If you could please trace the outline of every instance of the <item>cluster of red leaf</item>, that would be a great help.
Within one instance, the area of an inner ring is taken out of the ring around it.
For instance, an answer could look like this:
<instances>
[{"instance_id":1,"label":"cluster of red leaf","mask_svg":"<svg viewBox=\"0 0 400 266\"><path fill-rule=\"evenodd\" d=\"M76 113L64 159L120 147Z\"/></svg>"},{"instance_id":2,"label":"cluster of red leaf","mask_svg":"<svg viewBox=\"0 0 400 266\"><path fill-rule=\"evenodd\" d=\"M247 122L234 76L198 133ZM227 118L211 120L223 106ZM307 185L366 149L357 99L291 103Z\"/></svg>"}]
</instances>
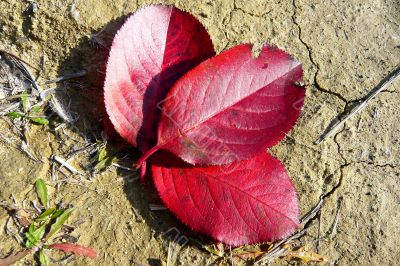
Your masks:
<instances>
[{"instance_id":1,"label":"cluster of red leaf","mask_svg":"<svg viewBox=\"0 0 400 266\"><path fill-rule=\"evenodd\" d=\"M220 241L234 246L265 241L271 241L290 235L298 227L299 213L296 191L283 165L265 151L280 141L295 123L300 113L305 93L302 83L302 64L281 50L265 45L257 58L253 57L250 45L239 45L216 55L208 33L193 16L174 7L157 5L143 8L130 17L117 34L112 45L108 62L104 90L106 109L111 121L118 133L131 144L138 147L144 154L137 164L145 170L146 160L150 162L155 185L165 205L192 229L209 235Z\"/></svg>"}]
</instances>

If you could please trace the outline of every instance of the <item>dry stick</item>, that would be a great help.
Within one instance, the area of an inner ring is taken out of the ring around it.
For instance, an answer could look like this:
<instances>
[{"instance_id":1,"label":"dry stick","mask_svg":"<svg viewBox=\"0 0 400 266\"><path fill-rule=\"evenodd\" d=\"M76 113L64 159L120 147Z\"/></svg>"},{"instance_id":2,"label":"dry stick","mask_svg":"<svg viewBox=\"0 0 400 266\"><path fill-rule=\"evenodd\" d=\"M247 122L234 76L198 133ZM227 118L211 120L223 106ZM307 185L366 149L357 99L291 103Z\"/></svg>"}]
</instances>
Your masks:
<instances>
[{"instance_id":1,"label":"dry stick","mask_svg":"<svg viewBox=\"0 0 400 266\"><path fill-rule=\"evenodd\" d=\"M19 150L23 152L31 159L36 162L39 162L40 160L36 158L34 154L33 154L29 148L28 143L24 140L22 140L22 142L19 148Z\"/></svg>"},{"instance_id":2,"label":"dry stick","mask_svg":"<svg viewBox=\"0 0 400 266\"><path fill-rule=\"evenodd\" d=\"M33 66L18 56L10 52L6 51L2 49L0 49L0 53L3 53L7 55L15 58L22 62L28 66L36 70L39 70Z\"/></svg>"},{"instance_id":3,"label":"dry stick","mask_svg":"<svg viewBox=\"0 0 400 266\"><path fill-rule=\"evenodd\" d=\"M77 169L67 162L67 161L60 157L52 154L51 159L54 161L60 164L61 164L60 168L63 167L67 168L68 170L74 174L80 173Z\"/></svg>"},{"instance_id":4,"label":"dry stick","mask_svg":"<svg viewBox=\"0 0 400 266\"><path fill-rule=\"evenodd\" d=\"M316 244L316 250L318 254L320 251L320 247L321 231L321 209L318 213L318 234Z\"/></svg>"},{"instance_id":5,"label":"dry stick","mask_svg":"<svg viewBox=\"0 0 400 266\"><path fill-rule=\"evenodd\" d=\"M77 78L85 76L87 73L87 71L85 70L80 70L80 71L73 73L66 74L63 76L56 78L52 80L49 80L43 83L47 85L48 84L60 82L65 80Z\"/></svg>"},{"instance_id":6,"label":"dry stick","mask_svg":"<svg viewBox=\"0 0 400 266\"><path fill-rule=\"evenodd\" d=\"M163 205L157 204L149 204L149 209L152 211L163 211L168 209Z\"/></svg>"},{"instance_id":7,"label":"dry stick","mask_svg":"<svg viewBox=\"0 0 400 266\"><path fill-rule=\"evenodd\" d=\"M34 69L37 70L37 69L33 67L24 61L14 55L10 54L8 54L11 59L11 60L15 65L15 66L19 68L19 69L23 74L30 82L34 89L39 93L39 98L40 96L41 100L45 100L42 97L42 91L41 87L37 84L36 80L31 72L27 66L29 66Z\"/></svg>"},{"instance_id":8,"label":"dry stick","mask_svg":"<svg viewBox=\"0 0 400 266\"><path fill-rule=\"evenodd\" d=\"M54 97L52 97L50 101L50 106L51 108L61 119L70 124L72 124L76 121L75 120L69 112L64 107L58 98Z\"/></svg>"},{"instance_id":9,"label":"dry stick","mask_svg":"<svg viewBox=\"0 0 400 266\"><path fill-rule=\"evenodd\" d=\"M348 120L361 110L363 110L374 97L385 89L393 82L400 77L400 64L390 73L376 86L362 99L349 111L345 111L343 112L333 119L329 125L321 135L314 143L317 144L321 143L325 139L330 136Z\"/></svg>"},{"instance_id":10,"label":"dry stick","mask_svg":"<svg viewBox=\"0 0 400 266\"><path fill-rule=\"evenodd\" d=\"M337 209L336 214L334 218L334 220L328 232L330 239L333 239L335 234L336 234L338 221L339 221L340 211L341 207L342 197L339 197L337 203Z\"/></svg>"},{"instance_id":11,"label":"dry stick","mask_svg":"<svg viewBox=\"0 0 400 266\"><path fill-rule=\"evenodd\" d=\"M11 104L7 107L4 109L0 111L0 115L3 115L15 110L19 107L20 103L18 101L17 103Z\"/></svg>"},{"instance_id":12,"label":"dry stick","mask_svg":"<svg viewBox=\"0 0 400 266\"><path fill-rule=\"evenodd\" d=\"M120 165L121 164L115 163L113 161L112 165L118 168L128 171L132 171L137 172L137 170L124 166Z\"/></svg>"}]
</instances>

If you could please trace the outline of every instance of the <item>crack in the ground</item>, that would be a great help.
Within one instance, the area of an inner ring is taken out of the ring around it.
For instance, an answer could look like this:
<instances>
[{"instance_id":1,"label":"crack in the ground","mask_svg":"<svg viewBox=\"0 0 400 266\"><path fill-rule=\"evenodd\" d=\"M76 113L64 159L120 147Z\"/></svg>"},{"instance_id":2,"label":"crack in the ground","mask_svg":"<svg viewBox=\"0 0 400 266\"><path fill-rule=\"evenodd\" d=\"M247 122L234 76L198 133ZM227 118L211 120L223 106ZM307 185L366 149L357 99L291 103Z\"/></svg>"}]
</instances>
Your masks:
<instances>
[{"instance_id":1,"label":"crack in the ground","mask_svg":"<svg viewBox=\"0 0 400 266\"><path fill-rule=\"evenodd\" d=\"M340 174L339 179L335 185L327 192L323 192L321 196L322 200L323 199L330 197L335 191L341 187L344 176L343 170L347 167L352 165L361 164L365 164L370 165L374 167L383 168L389 167L393 169L398 168L400 167L400 165L390 164L381 164L383 165L372 163L374 162L366 161L356 161L352 162L347 162L334 171L331 175L326 178L330 177L339 170Z\"/></svg>"},{"instance_id":2,"label":"crack in the ground","mask_svg":"<svg viewBox=\"0 0 400 266\"><path fill-rule=\"evenodd\" d=\"M335 191L341 187L344 175L343 173L343 169L348 166L352 164L350 163L346 163L342 165L336 170L334 171L335 173L338 169L340 171L340 174L339 179L336 185L335 185L327 192L322 195L321 196L322 200L323 199L330 197Z\"/></svg>"},{"instance_id":3,"label":"crack in the ground","mask_svg":"<svg viewBox=\"0 0 400 266\"><path fill-rule=\"evenodd\" d=\"M333 138L333 140L337 147L338 153L341 158L345 163L344 165L348 165L365 164L369 165L374 167L381 168L389 167L393 169L400 167L400 165L393 164L389 163L383 164L377 164L373 162L369 161L359 160L361 161L352 161L348 160L344 154L342 153L341 146L338 140L337 139L338 135L344 132L347 129L344 127L338 132L337 132Z\"/></svg>"},{"instance_id":4,"label":"crack in the ground","mask_svg":"<svg viewBox=\"0 0 400 266\"><path fill-rule=\"evenodd\" d=\"M380 168L384 168L389 167L393 169L398 168L400 168L400 165L390 164L392 163L382 164L377 164L373 162L369 161L353 161L355 162L351 162L349 163L354 165L359 164L365 164L375 167Z\"/></svg>"},{"instance_id":5,"label":"crack in the ground","mask_svg":"<svg viewBox=\"0 0 400 266\"><path fill-rule=\"evenodd\" d=\"M298 37L300 41L306 48L308 52L308 56L310 61L314 66L316 69L313 80L314 85L316 89L324 93L326 93L334 96L346 103L348 102L346 98L345 98L340 94L336 92L331 91L322 87L319 83L318 80L318 76L320 69L319 65L318 64L313 57L312 53L312 49L308 43L304 41L303 37L302 36L302 29L300 25L297 21L296 19L297 15L297 7L296 0L292 0L293 10L292 16L291 16L293 23L297 26L298 30Z\"/></svg>"},{"instance_id":6,"label":"crack in the ground","mask_svg":"<svg viewBox=\"0 0 400 266\"><path fill-rule=\"evenodd\" d=\"M387 91L382 91L381 94L385 93L394 94L399 94L400 92L399 91L391 90L385 90Z\"/></svg>"},{"instance_id":7,"label":"crack in the ground","mask_svg":"<svg viewBox=\"0 0 400 266\"><path fill-rule=\"evenodd\" d=\"M233 8L231 12L231 13L236 10L239 10L246 14L259 18L264 16L270 13L271 13L272 10L269 10L264 12L260 14L256 14L245 10L240 7L237 6L236 1L237 0L234 0L233 3Z\"/></svg>"},{"instance_id":8,"label":"crack in the ground","mask_svg":"<svg viewBox=\"0 0 400 266\"><path fill-rule=\"evenodd\" d=\"M344 127L334 135L333 140L336 145L337 145L337 149L338 153L342 160L346 163L348 163L347 159L346 158L342 152L339 141L337 139L338 135L342 133L346 128Z\"/></svg>"}]
</instances>

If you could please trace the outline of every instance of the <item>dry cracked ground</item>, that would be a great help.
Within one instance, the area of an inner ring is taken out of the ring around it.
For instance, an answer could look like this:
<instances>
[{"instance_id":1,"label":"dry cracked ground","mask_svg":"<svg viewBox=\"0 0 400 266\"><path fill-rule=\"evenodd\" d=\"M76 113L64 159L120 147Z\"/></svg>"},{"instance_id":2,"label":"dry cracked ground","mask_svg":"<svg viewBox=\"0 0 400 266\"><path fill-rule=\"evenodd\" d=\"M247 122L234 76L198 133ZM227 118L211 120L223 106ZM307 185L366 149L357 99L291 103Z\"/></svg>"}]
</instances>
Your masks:
<instances>
[{"instance_id":1,"label":"dry cracked ground","mask_svg":"<svg viewBox=\"0 0 400 266\"><path fill-rule=\"evenodd\" d=\"M55 115L52 127L30 126L26 134L30 151L37 160L33 160L21 149L19 137L8 118L0 118L0 202L10 202L12 194L18 203L36 199L32 185L39 176L48 181L51 203L67 202L76 207L69 223L83 222L72 233L80 244L93 247L101 256L95 261L82 258L71 258L62 263L74 265L157 265L166 263L169 241L162 233L175 228L183 236L205 240L182 225L167 211L150 211L148 205L161 203L150 183L143 186L132 177L132 173L113 167L102 173L90 178L84 167L89 161L87 152L75 152L87 146L98 135L101 113L96 104L101 97L101 81L106 53L103 46L109 45L112 35L126 16L141 7L153 3L173 4L197 17L209 31L217 52L240 43L252 43L259 48L264 43L275 45L285 50L304 63L307 97L301 119L283 142L273 149L273 153L284 162L298 189L302 215L314 206L322 194L328 193L322 210L313 222L313 226L301 240L306 250L316 251L325 256L329 265L396 265L400 259L399 223L400 219L400 154L399 93L400 81L394 83L336 133L318 146L314 143L332 118L365 95L400 62L400 3L395 0L266 1L212 0L193 1L71 0L0 0L0 49L13 53L40 70L40 82L85 69L93 75L44 86L57 89L56 97L67 102L72 113L80 119L73 125L64 124ZM220 258L191 243L183 246L174 262L180 265L241 265L246 263L236 257ZM0 256L20 247L13 237L4 230L8 215L4 209L0 209ZM70 163L84 175L73 175L51 160L52 154L65 158L71 157ZM138 153L130 149L127 157L120 158L118 163L128 166L137 159ZM35 261L29 256L19 265L30 265ZM281 259L273 262L278 265L295 263Z\"/></svg>"}]
</instances>

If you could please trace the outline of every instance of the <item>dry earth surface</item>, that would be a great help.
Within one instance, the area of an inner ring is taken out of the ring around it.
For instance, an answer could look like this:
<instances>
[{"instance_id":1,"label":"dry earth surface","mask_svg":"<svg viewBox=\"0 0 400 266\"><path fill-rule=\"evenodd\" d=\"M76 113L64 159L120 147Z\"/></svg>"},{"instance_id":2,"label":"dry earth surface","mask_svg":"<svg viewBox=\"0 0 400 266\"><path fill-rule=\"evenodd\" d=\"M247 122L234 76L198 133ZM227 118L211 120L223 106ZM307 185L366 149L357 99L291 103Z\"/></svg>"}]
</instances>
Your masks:
<instances>
[{"instance_id":1,"label":"dry earth surface","mask_svg":"<svg viewBox=\"0 0 400 266\"><path fill-rule=\"evenodd\" d=\"M86 146L90 137L98 136L102 112L97 103L101 96L102 75L107 51L102 46L108 46L113 34L125 17L139 8L152 3L169 3L189 12L204 24L210 34L217 52L240 43L251 42L258 48L266 42L282 48L304 63L307 97L301 119L283 142L273 149L273 153L284 162L298 189L302 214L308 211L326 191L332 190L315 225L302 240L307 250L316 250L319 242L319 253L327 257L329 265L396 265L400 259L400 187L400 126L399 122L400 82L395 83L379 95L367 108L357 115L335 134L320 145L313 144L333 117L354 101L362 97L400 62L400 3L395 0L337 0L325 1L309 0L271 1L217 0L188 1L78 0L0 0L0 48L17 55L37 68L42 68L40 80L54 79L67 73L86 69L90 74L80 79L57 84L57 97L70 103L70 110L80 117L75 125L56 130L53 126L31 126L27 134L29 147L38 161L34 161L18 148L18 136L6 116L0 119L0 134L14 140L10 144L0 137L0 202L10 202L12 193L19 202L36 199L32 184L41 176L49 185L52 205L62 201L74 205L76 209L68 222L85 221L71 234L79 238L78 244L94 247L100 255L96 261L79 257L67 261L72 265L157 265L166 263L169 239L162 233L174 228L184 236L210 241L192 232L180 223L167 211L149 211L149 203L161 203L150 181L144 187L132 177L122 178L133 173L113 167L91 178L84 169L89 160L86 152L77 153L70 161L84 175L73 175L50 160L51 154L66 158L72 150ZM245 263L238 258L219 258L190 243L180 249L177 265L241 265ZM21 246L3 230L8 214L0 208L0 257ZM128 150L129 157L121 158L118 163L128 166L135 162L139 154L134 150ZM18 265L31 265L34 261L30 256ZM315 241L320 223L320 241ZM276 264L294 263L279 259ZM337 227L332 227L337 216Z\"/></svg>"}]
</instances>

